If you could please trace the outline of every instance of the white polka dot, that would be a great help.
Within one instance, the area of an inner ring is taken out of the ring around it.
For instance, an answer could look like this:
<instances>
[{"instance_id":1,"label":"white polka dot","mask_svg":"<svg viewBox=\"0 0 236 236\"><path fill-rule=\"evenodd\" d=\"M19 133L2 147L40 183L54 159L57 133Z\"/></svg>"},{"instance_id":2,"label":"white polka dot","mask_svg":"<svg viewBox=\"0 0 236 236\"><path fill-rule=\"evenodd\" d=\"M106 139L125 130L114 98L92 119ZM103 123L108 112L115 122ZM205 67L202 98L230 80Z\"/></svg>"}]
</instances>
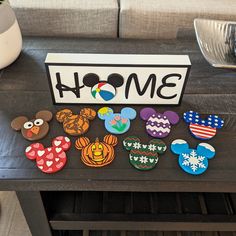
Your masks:
<instances>
[{"instance_id":1,"label":"white polka dot","mask_svg":"<svg viewBox=\"0 0 236 236\"><path fill-rule=\"evenodd\" d=\"M154 125L154 123L151 123L151 125Z\"/></svg>"},{"instance_id":2,"label":"white polka dot","mask_svg":"<svg viewBox=\"0 0 236 236\"><path fill-rule=\"evenodd\" d=\"M166 119L168 117L165 116L162 118Z\"/></svg>"},{"instance_id":3,"label":"white polka dot","mask_svg":"<svg viewBox=\"0 0 236 236\"><path fill-rule=\"evenodd\" d=\"M205 123L204 119L202 122L203 123Z\"/></svg>"},{"instance_id":4,"label":"white polka dot","mask_svg":"<svg viewBox=\"0 0 236 236\"><path fill-rule=\"evenodd\" d=\"M159 131L159 135L162 135L161 131L160 133Z\"/></svg>"},{"instance_id":5,"label":"white polka dot","mask_svg":"<svg viewBox=\"0 0 236 236\"><path fill-rule=\"evenodd\" d=\"M197 122L200 120L196 119L194 120Z\"/></svg>"},{"instance_id":6,"label":"white polka dot","mask_svg":"<svg viewBox=\"0 0 236 236\"><path fill-rule=\"evenodd\" d=\"M221 119L221 123L224 123L223 119L222 121Z\"/></svg>"},{"instance_id":7,"label":"white polka dot","mask_svg":"<svg viewBox=\"0 0 236 236\"><path fill-rule=\"evenodd\" d=\"M189 120L192 120L192 118L189 118Z\"/></svg>"},{"instance_id":8,"label":"white polka dot","mask_svg":"<svg viewBox=\"0 0 236 236\"><path fill-rule=\"evenodd\" d=\"M215 123L215 126L218 126L218 123Z\"/></svg>"},{"instance_id":9,"label":"white polka dot","mask_svg":"<svg viewBox=\"0 0 236 236\"><path fill-rule=\"evenodd\" d=\"M188 115L191 117L194 115L190 114Z\"/></svg>"},{"instance_id":10,"label":"white polka dot","mask_svg":"<svg viewBox=\"0 0 236 236\"><path fill-rule=\"evenodd\" d=\"M155 135L156 133L154 130L153 134Z\"/></svg>"},{"instance_id":11,"label":"white polka dot","mask_svg":"<svg viewBox=\"0 0 236 236\"><path fill-rule=\"evenodd\" d=\"M166 127L164 124L163 127Z\"/></svg>"},{"instance_id":12,"label":"white polka dot","mask_svg":"<svg viewBox=\"0 0 236 236\"><path fill-rule=\"evenodd\" d=\"M162 116L158 115L158 119L159 118Z\"/></svg>"}]
</instances>

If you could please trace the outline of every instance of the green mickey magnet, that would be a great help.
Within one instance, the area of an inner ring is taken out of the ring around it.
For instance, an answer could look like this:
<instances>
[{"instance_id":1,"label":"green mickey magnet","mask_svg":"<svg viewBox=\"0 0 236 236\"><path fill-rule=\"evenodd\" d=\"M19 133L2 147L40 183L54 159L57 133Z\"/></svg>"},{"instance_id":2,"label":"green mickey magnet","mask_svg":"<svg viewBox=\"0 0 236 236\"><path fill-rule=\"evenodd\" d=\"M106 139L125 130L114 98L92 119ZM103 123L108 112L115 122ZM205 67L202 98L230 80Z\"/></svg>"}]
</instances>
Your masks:
<instances>
[{"instance_id":1,"label":"green mickey magnet","mask_svg":"<svg viewBox=\"0 0 236 236\"><path fill-rule=\"evenodd\" d=\"M153 139L147 144L143 144L138 137L134 136L129 136L123 140L123 145L126 150L130 151L129 158L131 165L135 168L139 170L143 170L144 171L153 169L157 164L159 158L159 154L163 154L166 150L167 146L165 144L162 140L154 139Z\"/></svg>"}]
</instances>

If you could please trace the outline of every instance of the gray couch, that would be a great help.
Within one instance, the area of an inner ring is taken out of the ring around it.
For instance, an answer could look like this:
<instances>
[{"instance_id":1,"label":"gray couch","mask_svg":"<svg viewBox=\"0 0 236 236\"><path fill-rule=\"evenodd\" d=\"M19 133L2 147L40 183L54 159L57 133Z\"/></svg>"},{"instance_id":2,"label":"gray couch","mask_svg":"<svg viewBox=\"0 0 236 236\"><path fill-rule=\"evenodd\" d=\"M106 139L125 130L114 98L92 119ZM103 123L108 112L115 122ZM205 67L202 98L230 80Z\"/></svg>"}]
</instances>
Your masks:
<instances>
[{"instance_id":1,"label":"gray couch","mask_svg":"<svg viewBox=\"0 0 236 236\"><path fill-rule=\"evenodd\" d=\"M193 18L204 18L236 21L236 0L140 0L42 0L38 1L34 0L9 0L16 13L23 35L63 36L89 37L102 38L114 38L118 37L123 38L150 39L162 39L193 36Z\"/></svg>"}]
</instances>

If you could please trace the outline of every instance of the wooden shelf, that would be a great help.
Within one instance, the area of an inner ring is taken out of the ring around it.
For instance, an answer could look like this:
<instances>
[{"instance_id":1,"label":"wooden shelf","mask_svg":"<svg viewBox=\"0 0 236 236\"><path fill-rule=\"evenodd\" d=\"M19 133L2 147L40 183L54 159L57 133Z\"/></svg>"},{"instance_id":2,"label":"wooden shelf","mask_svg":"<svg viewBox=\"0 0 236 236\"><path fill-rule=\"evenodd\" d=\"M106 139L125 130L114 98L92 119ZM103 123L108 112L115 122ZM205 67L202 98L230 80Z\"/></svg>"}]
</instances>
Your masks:
<instances>
[{"instance_id":1,"label":"wooden shelf","mask_svg":"<svg viewBox=\"0 0 236 236\"><path fill-rule=\"evenodd\" d=\"M225 193L145 193L137 192L133 193L129 192L75 192L42 192L42 197L51 227L55 230L127 230L164 231L236 231L236 195Z\"/></svg>"}]
</instances>

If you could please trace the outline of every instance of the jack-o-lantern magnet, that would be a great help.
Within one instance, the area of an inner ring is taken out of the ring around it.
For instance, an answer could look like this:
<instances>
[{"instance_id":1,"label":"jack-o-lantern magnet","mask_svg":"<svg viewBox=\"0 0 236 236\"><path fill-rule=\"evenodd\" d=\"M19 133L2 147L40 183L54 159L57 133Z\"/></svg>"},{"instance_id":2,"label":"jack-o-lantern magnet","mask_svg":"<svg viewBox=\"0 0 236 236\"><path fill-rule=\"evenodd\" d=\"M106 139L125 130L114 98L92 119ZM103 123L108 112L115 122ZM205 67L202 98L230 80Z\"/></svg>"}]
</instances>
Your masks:
<instances>
[{"instance_id":1,"label":"jack-o-lantern magnet","mask_svg":"<svg viewBox=\"0 0 236 236\"><path fill-rule=\"evenodd\" d=\"M94 142L90 142L90 140L86 137L81 137L76 140L75 147L79 150L81 150L81 159L84 164L91 167L101 167L105 166L109 164L113 161L115 157L115 153L114 148L117 144L118 141L116 136L112 135L106 135L103 139L103 141L100 141L97 137Z\"/></svg>"}]
</instances>

